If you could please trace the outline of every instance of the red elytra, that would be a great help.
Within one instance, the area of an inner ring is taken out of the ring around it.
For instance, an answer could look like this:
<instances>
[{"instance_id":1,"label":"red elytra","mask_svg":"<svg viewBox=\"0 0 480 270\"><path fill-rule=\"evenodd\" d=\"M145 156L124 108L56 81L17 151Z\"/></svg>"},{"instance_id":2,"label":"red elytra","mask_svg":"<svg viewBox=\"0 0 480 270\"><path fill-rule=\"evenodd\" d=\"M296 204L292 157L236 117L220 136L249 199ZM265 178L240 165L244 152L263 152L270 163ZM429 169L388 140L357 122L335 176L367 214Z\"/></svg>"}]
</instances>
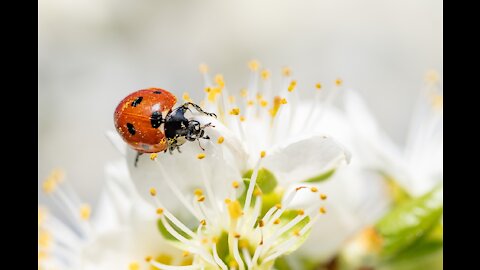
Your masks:
<instances>
[{"instance_id":1,"label":"red elytra","mask_svg":"<svg viewBox=\"0 0 480 270\"><path fill-rule=\"evenodd\" d=\"M167 143L165 134L163 121L171 111L177 100L175 96L166 90L158 88L149 88L137 91L129 95L122 100L117 107L114 113L114 123L116 129L126 143L140 153L156 153L167 149Z\"/></svg>"}]
</instances>

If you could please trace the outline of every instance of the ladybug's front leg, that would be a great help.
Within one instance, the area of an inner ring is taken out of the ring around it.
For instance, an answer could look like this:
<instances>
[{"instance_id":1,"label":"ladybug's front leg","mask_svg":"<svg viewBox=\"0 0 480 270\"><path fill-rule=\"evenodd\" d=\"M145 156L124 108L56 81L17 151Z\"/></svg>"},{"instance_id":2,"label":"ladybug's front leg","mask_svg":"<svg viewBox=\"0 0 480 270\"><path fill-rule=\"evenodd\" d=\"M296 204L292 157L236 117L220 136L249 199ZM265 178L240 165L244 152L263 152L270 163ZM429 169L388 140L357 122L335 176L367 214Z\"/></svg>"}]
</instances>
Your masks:
<instances>
[{"instance_id":1,"label":"ladybug's front leg","mask_svg":"<svg viewBox=\"0 0 480 270\"><path fill-rule=\"evenodd\" d=\"M209 113L205 111L198 105L194 103L190 102L187 102L183 104L182 107L186 109L190 109L187 107L191 106L197 110L197 111L206 115L211 116L217 118L216 114L212 113Z\"/></svg>"}]
</instances>

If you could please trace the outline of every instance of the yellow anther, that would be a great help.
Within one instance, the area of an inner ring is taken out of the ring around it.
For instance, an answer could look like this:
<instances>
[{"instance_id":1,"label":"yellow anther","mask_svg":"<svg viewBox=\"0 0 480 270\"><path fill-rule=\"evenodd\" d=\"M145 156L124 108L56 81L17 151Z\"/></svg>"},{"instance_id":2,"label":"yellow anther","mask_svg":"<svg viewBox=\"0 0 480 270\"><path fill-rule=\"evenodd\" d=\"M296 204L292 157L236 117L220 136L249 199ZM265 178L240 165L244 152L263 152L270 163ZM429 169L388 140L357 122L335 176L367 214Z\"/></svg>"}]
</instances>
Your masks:
<instances>
[{"instance_id":1,"label":"yellow anther","mask_svg":"<svg viewBox=\"0 0 480 270\"><path fill-rule=\"evenodd\" d=\"M234 237L238 239L242 236L238 233L234 233Z\"/></svg>"},{"instance_id":2,"label":"yellow anther","mask_svg":"<svg viewBox=\"0 0 480 270\"><path fill-rule=\"evenodd\" d=\"M266 70L262 70L261 75L262 79L265 80L269 79L270 75L270 72L269 71L265 69Z\"/></svg>"},{"instance_id":3,"label":"yellow anther","mask_svg":"<svg viewBox=\"0 0 480 270\"><path fill-rule=\"evenodd\" d=\"M437 94L433 94L431 97L431 99L432 107L437 110L439 110L443 108L443 95Z\"/></svg>"},{"instance_id":4,"label":"yellow anther","mask_svg":"<svg viewBox=\"0 0 480 270\"><path fill-rule=\"evenodd\" d=\"M146 256L145 259L146 262L150 262L152 260L152 256Z\"/></svg>"},{"instance_id":5,"label":"yellow anther","mask_svg":"<svg viewBox=\"0 0 480 270\"><path fill-rule=\"evenodd\" d=\"M240 92L240 96L244 98L248 96L248 90L244 88L245 89L241 89Z\"/></svg>"},{"instance_id":6,"label":"yellow anther","mask_svg":"<svg viewBox=\"0 0 480 270\"><path fill-rule=\"evenodd\" d=\"M88 220L90 218L91 212L91 207L87 204L82 204L80 207L80 218L83 220Z\"/></svg>"},{"instance_id":7,"label":"yellow anther","mask_svg":"<svg viewBox=\"0 0 480 270\"><path fill-rule=\"evenodd\" d=\"M277 204L274 206L278 209L281 209L282 207L282 205L278 203L279 204Z\"/></svg>"},{"instance_id":8,"label":"yellow anther","mask_svg":"<svg viewBox=\"0 0 480 270\"><path fill-rule=\"evenodd\" d=\"M225 82L222 74L216 74L214 79L215 83L220 87L218 88L223 88L225 86Z\"/></svg>"},{"instance_id":9,"label":"yellow anther","mask_svg":"<svg viewBox=\"0 0 480 270\"><path fill-rule=\"evenodd\" d=\"M341 86L343 84L343 80L339 78L335 80L336 87L337 86Z\"/></svg>"},{"instance_id":10,"label":"yellow anther","mask_svg":"<svg viewBox=\"0 0 480 270\"><path fill-rule=\"evenodd\" d=\"M232 187L236 189L239 187L239 182L237 181L233 181L232 183Z\"/></svg>"},{"instance_id":11,"label":"yellow anther","mask_svg":"<svg viewBox=\"0 0 480 270\"><path fill-rule=\"evenodd\" d=\"M271 116L274 117L275 117L278 112L279 109L282 104L282 98L278 96L275 96L273 102L273 107L270 111Z\"/></svg>"},{"instance_id":12,"label":"yellow anther","mask_svg":"<svg viewBox=\"0 0 480 270\"><path fill-rule=\"evenodd\" d=\"M327 199L327 195L325 194L320 194L320 199L322 200L326 200Z\"/></svg>"},{"instance_id":13,"label":"yellow anther","mask_svg":"<svg viewBox=\"0 0 480 270\"><path fill-rule=\"evenodd\" d=\"M292 76L291 75L291 69L288 67L283 67L282 70L282 75L286 77Z\"/></svg>"},{"instance_id":14,"label":"yellow anther","mask_svg":"<svg viewBox=\"0 0 480 270\"><path fill-rule=\"evenodd\" d=\"M216 87L212 88L207 88L210 89L207 93L207 98L209 102L214 103L216 100L217 95L219 95L222 91L222 87Z\"/></svg>"},{"instance_id":15,"label":"yellow anther","mask_svg":"<svg viewBox=\"0 0 480 270\"><path fill-rule=\"evenodd\" d=\"M140 270L140 266L137 262L133 262L129 264L129 270Z\"/></svg>"},{"instance_id":16,"label":"yellow anther","mask_svg":"<svg viewBox=\"0 0 480 270\"><path fill-rule=\"evenodd\" d=\"M255 196L261 196L263 194L261 190L262 189L256 188L255 187L253 194Z\"/></svg>"},{"instance_id":17,"label":"yellow anther","mask_svg":"<svg viewBox=\"0 0 480 270\"><path fill-rule=\"evenodd\" d=\"M211 243L217 244L219 242L218 237L214 236L213 236L211 240L213 242Z\"/></svg>"},{"instance_id":18,"label":"yellow anther","mask_svg":"<svg viewBox=\"0 0 480 270\"><path fill-rule=\"evenodd\" d=\"M232 201L227 205L227 206L230 217L235 220L236 219L237 219L243 214L242 211L240 203L236 200Z\"/></svg>"},{"instance_id":19,"label":"yellow anther","mask_svg":"<svg viewBox=\"0 0 480 270\"><path fill-rule=\"evenodd\" d=\"M260 106L265 107L269 106L268 105L268 102L266 100L262 99L260 101Z\"/></svg>"},{"instance_id":20,"label":"yellow anther","mask_svg":"<svg viewBox=\"0 0 480 270\"><path fill-rule=\"evenodd\" d=\"M188 102L192 102L192 98L191 100L189 93L185 92L186 93L183 93L182 97L184 101Z\"/></svg>"},{"instance_id":21,"label":"yellow anther","mask_svg":"<svg viewBox=\"0 0 480 270\"><path fill-rule=\"evenodd\" d=\"M316 83L315 86L317 90L319 90L323 87L322 86L320 83Z\"/></svg>"},{"instance_id":22,"label":"yellow anther","mask_svg":"<svg viewBox=\"0 0 480 270\"><path fill-rule=\"evenodd\" d=\"M230 96L228 97L228 101L231 105L232 104L235 102L235 96Z\"/></svg>"},{"instance_id":23,"label":"yellow anther","mask_svg":"<svg viewBox=\"0 0 480 270\"><path fill-rule=\"evenodd\" d=\"M43 230L39 232L38 239L38 243L40 247L45 248L45 249L49 247L51 242L51 235L46 231Z\"/></svg>"},{"instance_id":24,"label":"yellow anther","mask_svg":"<svg viewBox=\"0 0 480 270\"><path fill-rule=\"evenodd\" d=\"M263 158L266 156L266 151L261 151L260 153L260 157Z\"/></svg>"},{"instance_id":25,"label":"yellow anther","mask_svg":"<svg viewBox=\"0 0 480 270\"><path fill-rule=\"evenodd\" d=\"M231 199L230 198L226 198L224 201L226 205L227 203L227 205L231 203Z\"/></svg>"},{"instance_id":26,"label":"yellow anther","mask_svg":"<svg viewBox=\"0 0 480 270\"><path fill-rule=\"evenodd\" d=\"M162 208L158 208L157 207L156 212L158 215L162 215L164 211L164 209Z\"/></svg>"},{"instance_id":27,"label":"yellow anther","mask_svg":"<svg viewBox=\"0 0 480 270\"><path fill-rule=\"evenodd\" d=\"M295 236L299 237L301 235L299 230L294 230L293 233Z\"/></svg>"},{"instance_id":28,"label":"yellow anther","mask_svg":"<svg viewBox=\"0 0 480 270\"><path fill-rule=\"evenodd\" d=\"M200 195L197 199L198 202L202 202L205 201L205 197L203 194L201 197Z\"/></svg>"},{"instance_id":29,"label":"yellow anther","mask_svg":"<svg viewBox=\"0 0 480 270\"><path fill-rule=\"evenodd\" d=\"M242 123L243 122L246 120L245 116L240 116L239 119Z\"/></svg>"},{"instance_id":30,"label":"yellow anther","mask_svg":"<svg viewBox=\"0 0 480 270\"><path fill-rule=\"evenodd\" d=\"M57 185L56 180L55 182L52 178L45 180L42 185L42 188L44 192L48 194L53 192L55 189Z\"/></svg>"},{"instance_id":31,"label":"yellow anther","mask_svg":"<svg viewBox=\"0 0 480 270\"><path fill-rule=\"evenodd\" d=\"M305 214L304 210L303 209L299 209L297 212L297 214L301 216Z\"/></svg>"},{"instance_id":32,"label":"yellow anther","mask_svg":"<svg viewBox=\"0 0 480 270\"><path fill-rule=\"evenodd\" d=\"M255 103L255 101L253 100L248 100L247 103L248 106L253 106Z\"/></svg>"},{"instance_id":33,"label":"yellow anther","mask_svg":"<svg viewBox=\"0 0 480 270\"><path fill-rule=\"evenodd\" d=\"M284 98L283 97L280 101L280 102L282 105L287 104L287 100Z\"/></svg>"},{"instance_id":34,"label":"yellow anther","mask_svg":"<svg viewBox=\"0 0 480 270\"><path fill-rule=\"evenodd\" d=\"M222 144L224 141L224 137L222 136L220 136L217 141L218 144Z\"/></svg>"},{"instance_id":35,"label":"yellow anther","mask_svg":"<svg viewBox=\"0 0 480 270\"><path fill-rule=\"evenodd\" d=\"M157 195L157 191L153 186L149 191L151 196L156 196Z\"/></svg>"},{"instance_id":36,"label":"yellow anther","mask_svg":"<svg viewBox=\"0 0 480 270\"><path fill-rule=\"evenodd\" d=\"M435 84L439 81L440 77L439 73L435 70L432 69L432 70L427 71L424 78L427 83L433 85L431 84Z\"/></svg>"},{"instance_id":37,"label":"yellow anther","mask_svg":"<svg viewBox=\"0 0 480 270\"><path fill-rule=\"evenodd\" d=\"M187 251L183 251L182 254L183 257L186 257L190 255L191 254Z\"/></svg>"},{"instance_id":38,"label":"yellow anther","mask_svg":"<svg viewBox=\"0 0 480 270\"><path fill-rule=\"evenodd\" d=\"M230 112L228 112L232 115L239 115L240 113L240 109L238 108L232 108Z\"/></svg>"},{"instance_id":39,"label":"yellow anther","mask_svg":"<svg viewBox=\"0 0 480 270\"><path fill-rule=\"evenodd\" d=\"M264 227L265 224L263 220L261 218L258 223L259 227Z\"/></svg>"},{"instance_id":40,"label":"yellow anther","mask_svg":"<svg viewBox=\"0 0 480 270\"><path fill-rule=\"evenodd\" d=\"M194 190L194 194L195 196L199 196L203 195L203 190L199 188L198 188Z\"/></svg>"},{"instance_id":41,"label":"yellow anther","mask_svg":"<svg viewBox=\"0 0 480 270\"><path fill-rule=\"evenodd\" d=\"M261 93L257 93L256 95L256 99L259 100L263 99L263 95Z\"/></svg>"},{"instance_id":42,"label":"yellow anther","mask_svg":"<svg viewBox=\"0 0 480 270\"><path fill-rule=\"evenodd\" d=\"M319 189L315 187L311 187L310 190L313 192L317 192L318 190Z\"/></svg>"},{"instance_id":43,"label":"yellow anther","mask_svg":"<svg viewBox=\"0 0 480 270\"><path fill-rule=\"evenodd\" d=\"M280 219L275 219L277 220L274 220L273 224L277 225L280 224Z\"/></svg>"},{"instance_id":44,"label":"yellow anther","mask_svg":"<svg viewBox=\"0 0 480 270\"><path fill-rule=\"evenodd\" d=\"M200 223L202 226L206 226L207 225L206 220L205 221L204 219L200 221Z\"/></svg>"},{"instance_id":45,"label":"yellow anther","mask_svg":"<svg viewBox=\"0 0 480 270\"><path fill-rule=\"evenodd\" d=\"M206 154L204 153L199 153L197 156L198 159L204 159L206 156Z\"/></svg>"},{"instance_id":46,"label":"yellow anther","mask_svg":"<svg viewBox=\"0 0 480 270\"><path fill-rule=\"evenodd\" d=\"M291 92L295 90L296 84L297 84L295 80L292 80L289 86L288 87L288 91Z\"/></svg>"},{"instance_id":47,"label":"yellow anther","mask_svg":"<svg viewBox=\"0 0 480 270\"><path fill-rule=\"evenodd\" d=\"M207 73L209 69L207 65L205 64L200 64L199 66L199 70L202 74L206 74Z\"/></svg>"},{"instance_id":48,"label":"yellow anther","mask_svg":"<svg viewBox=\"0 0 480 270\"><path fill-rule=\"evenodd\" d=\"M260 65L260 63L256 60L252 60L248 62L248 66L251 71L257 71L259 69Z\"/></svg>"},{"instance_id":49,"label":"yellow anther","mask_svg":"<svg viewBox=\"0 0 480 270\"><path fill-rule=\"evenodd\" d=\"M210 93L212 90L212 88L210 87L205 87L204 90L206 93Z\"/></svg>"},{"instance_id":50,"label":"yellow anther","mask_svg":"<svg viewBox=\"0 0 480 270\"><path fill-rule=\"evenodd\" d=\"M152 161L156 159L158 155L157 153L152 153L151 155L150 153L150 158Z\"/></svg>"},{"instance_id":51,"label":"yellow anther","mask_svg":"<svg viewBox=\"0 0 480 270\"><path fill-rule=\"evenodd\" d=\"M209 242L208 238L202 238L201 240L202 244L207 244Z\"/></svg>"},{"instance_id":52,"label":"yellow anther","mask_svg":"<svg viewBox=\"0 0 480 270\"><path fill-rule=\"evenodd\" d=\"M321 214L325 214L326 212L326 211L325 207L320 207L319 211L320 211Z\"/></svg>"}]
</instances>

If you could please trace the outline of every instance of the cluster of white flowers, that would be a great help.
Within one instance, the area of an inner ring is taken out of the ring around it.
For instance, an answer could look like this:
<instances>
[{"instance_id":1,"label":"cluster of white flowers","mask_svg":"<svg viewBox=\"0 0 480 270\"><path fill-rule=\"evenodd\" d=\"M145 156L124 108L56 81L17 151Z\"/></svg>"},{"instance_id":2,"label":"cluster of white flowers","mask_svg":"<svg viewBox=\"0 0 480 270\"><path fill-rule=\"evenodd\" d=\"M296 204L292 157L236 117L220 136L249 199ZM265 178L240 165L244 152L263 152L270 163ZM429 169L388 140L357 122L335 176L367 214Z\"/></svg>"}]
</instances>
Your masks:
<instances>
[{"instance_id":1,"label":"cluster of white flowers","mask_svg":"<svg viewBox=\"0 0 480 270\"><path fill-rule=\"evenodd\" d=\"M205 98L198 103L207 111L215 113L219 119L195 114L190 116L203 124L211 123L213 127L205 130L211 140L202 141L203 150L195 143L187 143L181 146L182 152L171 155L162 153L140 156L138 166L134 166L136 152L128 148L115 132L108 132L108 136L125 158L121 161L107 165L106 187L100 204L92 210L88 205L81 203L57 171L44 182L43 189L63 208L70 219L62 221L47 213L45 207L39 207L39 269L242 269L303 269L305 260L315 263L329 263L351 238L382 215L391 201L383 177L387 175L403 180L402 184L414 194L422 194L442 179L441 101L431 84L428 89L429 107L420 109L426 124L415 123L407 151L401 155L382 134L357 93L353 90L344 88L342 80L338 79L328 86L318 83L310 88L312 98L305 101L299 97L299 85L288 68L282 69L280 85L272 85L270 71L263 69L256 60L248 64L251 73L248 87L241 90L238 96L232 95L222 75L210 77L207 66L201 65L200 69L205 81ZM338 109L331 104L334 96L340 96L346 108ZM186 92L182 99L192 101Z\"/></svg>"}]
</instances>

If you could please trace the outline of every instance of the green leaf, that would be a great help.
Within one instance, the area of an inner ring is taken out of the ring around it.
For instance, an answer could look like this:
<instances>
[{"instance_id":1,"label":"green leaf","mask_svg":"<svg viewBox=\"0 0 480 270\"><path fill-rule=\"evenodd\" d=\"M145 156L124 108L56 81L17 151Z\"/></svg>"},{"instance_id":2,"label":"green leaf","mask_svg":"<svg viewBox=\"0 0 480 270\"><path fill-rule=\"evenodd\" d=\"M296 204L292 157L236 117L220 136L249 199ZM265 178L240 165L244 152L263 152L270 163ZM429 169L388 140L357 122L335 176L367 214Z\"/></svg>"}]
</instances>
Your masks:
<instances>
[{"instance_id":1,"label":"green leaf","mask_svg":"<svg viewBox=\"0 0 480 270\"><path fill-rule=\"evenodd\" d=\"M265 168L260 168L262 169L259 169L256 181L256 185L261 189L264 194L267 194L273 192L278 183L276 178L274 174L272 172ZM247 179L249 184L250 180L250 179L253 173L253 170L249 170L243 175L244 181ZM248 184L246 182L246 188L248 188Z\"/></svg>"},{"instance_id":2,"label":"green leaf","mask_svg":"<svg viewBox=\"0 0 480 270\"><path fill-rule=\"evenodd\" d=\"M336 170L334 169L332 169L328 171L317 176L315 176L301 182L316 183L321 182L326 180L330 178L334 174Z\"/></svg>"},{"instance_id":3,"label":"green leaf","mask_svg":"<svg viewBox=\"0 0 480 270\"><path fill-rule=\"evenodd\" d=\"M408 248L428 234L438 224L443 212L443 186L438 186L423 196L413 199L399 205L386 215L377 223L376 228L383 240L383 243L381 255L384 257L391 257Z\"/></svg>"},{"instance_id":4,"label":"green leaf","mask_svg":"<svg viewBox=\"0 0 480 270\"><path fill-rule=\"evenodd\" d=\"M390 261L389 263L400 262L412 261L416 261L420 260L424 257L431 255L440 251L443 247L443 226L438 222L434 229L433 229L424 237L423 237L408 248L400 252L394 257Z\"/></svg>"},{"instance_id":5,"label":"green leaf","mask_svg":"<svg viewBox=\"0 0 480 270\"><path fill-rule=\"evenodd\" d=\"M395 259L387 261L378 266L378 270L412 270L435 269L443 269L443 243L431 241L423 243L408 250L408 256L406 255L396 256Z\"/></svg>"}]
</instances>

